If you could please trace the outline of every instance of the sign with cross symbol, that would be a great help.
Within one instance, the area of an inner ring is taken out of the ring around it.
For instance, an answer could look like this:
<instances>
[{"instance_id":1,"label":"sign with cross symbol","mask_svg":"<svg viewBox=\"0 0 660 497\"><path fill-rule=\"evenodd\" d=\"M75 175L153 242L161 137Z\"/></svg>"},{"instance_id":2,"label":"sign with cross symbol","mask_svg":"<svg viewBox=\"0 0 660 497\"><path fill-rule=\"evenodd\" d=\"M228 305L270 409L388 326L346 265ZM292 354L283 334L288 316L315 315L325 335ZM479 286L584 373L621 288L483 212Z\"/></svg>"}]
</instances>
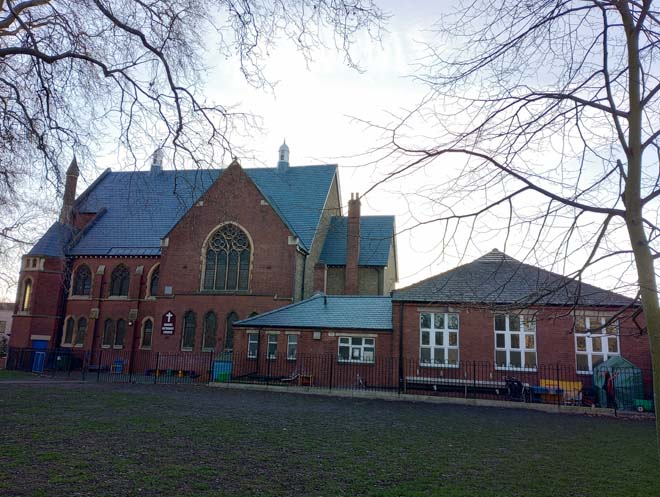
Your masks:
<instances>
[{"instance_id":1,"label":"sign with cross symbol","mask_svg":"<svg viewBox=\"0 0 660 497\"><path fill-rule=\"evenodd\" d=\"M169 311L163 315L162 320L162 325L161 330L163 335L172 335L174 332L176 324L176 318L175 314Z\"/></svg>"}]
</instances>

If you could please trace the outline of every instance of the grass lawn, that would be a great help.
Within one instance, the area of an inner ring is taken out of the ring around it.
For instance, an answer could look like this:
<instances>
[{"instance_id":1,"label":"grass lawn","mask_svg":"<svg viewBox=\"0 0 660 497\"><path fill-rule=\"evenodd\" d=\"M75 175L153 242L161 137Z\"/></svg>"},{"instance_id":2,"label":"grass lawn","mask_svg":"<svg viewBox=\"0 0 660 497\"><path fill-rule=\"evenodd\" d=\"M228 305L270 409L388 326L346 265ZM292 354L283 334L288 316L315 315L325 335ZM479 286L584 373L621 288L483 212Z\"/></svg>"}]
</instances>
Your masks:
<instances>
[{"instance_id":1,"label":"grass lawn","mask_svg":"<svg viewBox=\"0 0 660 497\"><path fill-rule=\"evenodd\" d=\"M0 381L32 380L40 378L32 373L27 372L8 370L0 369Z\"/></svg>"},{"instance_id":2,"label":"grass lawn","mask_svg":"<svg viewBox=\"0 0 660 497\"><path fill-rule=\"evenodd\" d=\"M5 496L299 496L438 496L449 497L566 496L631 497L660 495L660 471L652 423L511 410L332 398L261 392L228 391L200 386L62 384L0 385L0 495Z\"/></svg>"}]
</instances>

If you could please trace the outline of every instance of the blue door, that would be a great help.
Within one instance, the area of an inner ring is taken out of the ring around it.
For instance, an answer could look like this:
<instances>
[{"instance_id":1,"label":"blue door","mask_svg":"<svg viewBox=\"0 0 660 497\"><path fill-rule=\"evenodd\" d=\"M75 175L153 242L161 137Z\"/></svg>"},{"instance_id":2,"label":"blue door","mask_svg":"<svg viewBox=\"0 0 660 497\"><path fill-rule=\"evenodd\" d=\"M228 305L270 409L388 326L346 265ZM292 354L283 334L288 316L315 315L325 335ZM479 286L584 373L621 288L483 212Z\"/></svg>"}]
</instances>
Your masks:
<instances>
[{"instance_id":1,"label":"blue door","mask_svg":"<svg viewBox=\"0 0 660 497\"><path fill-rule=\"evenodd\" d=\"M48 344L48 340L32 340L32 348L36 350L34 350L34 354L32 368L32 372L37 373L43 373L44 367L46 356L46 351Z\"/></svg>"}]
</instances>

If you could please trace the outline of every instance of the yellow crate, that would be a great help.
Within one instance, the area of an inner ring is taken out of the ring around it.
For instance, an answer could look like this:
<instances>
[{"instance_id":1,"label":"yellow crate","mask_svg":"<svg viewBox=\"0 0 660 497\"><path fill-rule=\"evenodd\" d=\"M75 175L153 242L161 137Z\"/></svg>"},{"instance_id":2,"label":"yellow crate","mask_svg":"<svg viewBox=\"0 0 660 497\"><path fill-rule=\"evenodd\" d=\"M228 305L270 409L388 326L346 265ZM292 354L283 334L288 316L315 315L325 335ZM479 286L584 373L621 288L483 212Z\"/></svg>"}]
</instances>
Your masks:
<instances>
[{"instance_id":1,"label":"yellow crate","mask_svg":"<svg viewBox=\"0 0 660 497\"><path fill-rule=\"evenodd\" d=\"M568 404L580 404L582 399L582 382L576 381L570 381L562 380L558 381L553 379L539 379L539 385L546 388L558 388L563 390L563 403Z\"/></svg>"}]
</instances>

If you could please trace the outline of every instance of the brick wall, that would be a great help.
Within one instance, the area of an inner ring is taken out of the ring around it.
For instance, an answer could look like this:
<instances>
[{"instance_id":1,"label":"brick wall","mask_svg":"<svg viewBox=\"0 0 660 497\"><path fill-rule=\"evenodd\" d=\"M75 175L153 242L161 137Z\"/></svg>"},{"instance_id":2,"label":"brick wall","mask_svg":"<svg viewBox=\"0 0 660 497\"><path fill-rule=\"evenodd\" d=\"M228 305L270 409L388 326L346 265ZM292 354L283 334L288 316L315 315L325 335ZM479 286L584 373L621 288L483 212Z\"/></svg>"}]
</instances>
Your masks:
<instances>
[{"instance_id":1,"label":"brick wall","mask_svg":"<svg viewBox=\"0 0 660 497\"><path fill-rule=\"evenodd\" d=\"M420 334L419 315L422 310L429 310L439 312L458 312L460 321L459 340L460 361L481 361L493 363L495 358L494 313L491 309L441 305L427 305L407 302L404 306L403 321L403 355L405 360L419 360ZM536 310L536 334L537 364L546 365L560 363L566 365L575 365L575 337L572 331L574 325L570 308L542 308ZM620 318L619 325L621 355L643 369L650 369L650 352L647 334L642 335L628 314ZM401 303L395 302L393 306L394 344L397 349L400 329L400 315Z\"/></svg>"}]
</instances>

